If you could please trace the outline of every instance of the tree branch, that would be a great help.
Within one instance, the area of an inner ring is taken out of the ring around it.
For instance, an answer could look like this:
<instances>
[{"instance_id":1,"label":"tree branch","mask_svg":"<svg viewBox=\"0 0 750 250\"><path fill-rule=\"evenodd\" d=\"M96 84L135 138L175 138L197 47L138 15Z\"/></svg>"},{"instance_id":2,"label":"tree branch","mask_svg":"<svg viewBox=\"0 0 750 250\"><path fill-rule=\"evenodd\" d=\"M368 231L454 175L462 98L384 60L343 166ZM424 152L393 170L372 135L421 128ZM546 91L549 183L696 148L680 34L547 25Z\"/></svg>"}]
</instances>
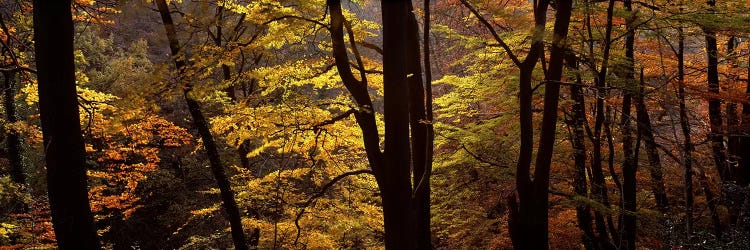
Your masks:
<instances>
[{"instance_id":1,"label":"tree branch","mask_svg":"<svg viewBox=\"0 0 750 250\"><path fill-rule=\"evenodd\" d=\"M472 12L478 19L488 30L499 44L506 52L515 65L519 67L521 66L521 63L517 56L513 53L509 46L500 37L497 33L492 25L469 3L465 0L460 0L462 4Z\"/></svg>"},{"instance_id":2,"label":"tree branch","mask_svg":"<svg viewBox=\"0 0 750 250\"><path fill-rule=\"evenodd\" d=\"M316 193L312 196L302 205L301 210L297 214L294 222L297 230L297 233L294 241L294 245L297 245L301 232L301 228L299 224L299 220L300 220L304 213L306 208L310 206L316 199L322 197L326 191L339 181L346 177L355 175L364 174L373 174L372 170L357 170L355 171L347 172L335 177L329 182L324 185L321 190Z\"/></svg>"}]
</instances>

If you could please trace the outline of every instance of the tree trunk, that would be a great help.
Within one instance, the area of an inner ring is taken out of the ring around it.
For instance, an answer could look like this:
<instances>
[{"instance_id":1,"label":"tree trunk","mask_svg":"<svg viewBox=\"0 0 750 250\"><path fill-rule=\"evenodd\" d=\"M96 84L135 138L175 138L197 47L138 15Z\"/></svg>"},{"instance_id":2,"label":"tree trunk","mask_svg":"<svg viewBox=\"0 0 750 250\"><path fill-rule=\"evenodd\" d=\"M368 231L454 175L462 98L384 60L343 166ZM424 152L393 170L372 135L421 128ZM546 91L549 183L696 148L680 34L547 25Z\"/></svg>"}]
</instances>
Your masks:
<instances>
[{"instance_id":1,"label":"tree trunk","mask_svg":"<svg viewBox=\"0 0 750 250\"><path fill-rule=\"evenodd\" d=\"M693 146L690 135L691 131L685 100L684 60L684 38L682 28L679 28L678 49L677 57L678 61L678 87L679 109L680 123L684 139L683 150L684 181L686 218L686 239L685 244L687 249L691 249L692 245L693 217L693 211L694 201L692 177L693 173L692 168L692 156Z\"/></svg>"},{"instance_id":2,"label":"tree trunk","mask_svg":"<svg viewBox=\"0 0 750 250\"><path fill-rule=\"evenodd\" d=\"M248 245L242 226L240 213L233 194L229 180L225 173L216 144L211 134L209 125L200 108L200 104L189 95L192 88L191 84L186 81L183 94L194 123L203 142L204 148L208 156L212 173L217 182L219 188L223 206L227 214L231 229L232 238L235 248L239 250L248 249ZM184 60L177 57L180 52L179 44L174 26L167 3L163 0L155 0L165 28L171 51L178 72L182 72L186 64Z\"/></svg>"},{"instance_id":3,"label":"tree trunk","mask_svg":"<svg viewBox=\"0 0 750 250\"><path fill-rule=\"evenodd\" d=\"M530 172L533 153L533 118L532 107L533 91L531 86L533 70L542 54L544 31L546 23L546 13L549 1L541 1L534 11L535 23L535 35L529 53L519 67L519 111L520 133L520 149L516 172L516 190L518 198L518 203L515 196L509 197L509 232L515 249L531 249L535 246L547 249L548 245L548 236L545 230L534 230L534 222L539 229L544 224L537 221L536 215L540 215L540 210L543 210L546 219L546 207L540 209L533 204L533 185Z\"/></svg>"},{"instance_id":4,"label":"tree trunk","mask_svg":"<svg viewBox=\"0 0 750 250\"><path fill-rule=\"evenodd\" d=\"M606 80L610 50L610 44L612 29L612 20L614 4L614 0L610 0L607 9L607 23L605 31L603 54L601 67L595 79L597 98L595 108L594 134L592 139L593 149L591 162L592 175L593 177L592 186L593 199L609 209L609 199L605 179L602 168L602 154L601 150L602 138L602 127L605 119L604 104L604 99L606 84ZM610 238L604 216L601 212L595 211L595 223L598 234L599 243L606 249L612 249L615 247ZM590 16L587 16L587 25L590 38L594 39L591 33L591 29ZM612 226L612 220L610 216L605 216L611 228ZM589 44L590 53L593 55L593 40Z\"/></svg>"},{"instance_id":5,"label":"tree trunk","mask_svg":"<svg viewBox=\"0 0 750 250\"><path fill-rule=\"evenodd\" d=\"M396 1L382 0L381 5L382 9L383 63L384 109L385 136L383 182L381 186L385 225L386 249L412 249L416 248L414 218L410 215L412 206L411 193L412 189L410 163L411 154L409 136L409 101L410 91L407 77L409 64L404 55L408 55L407 44L417 41L409 41L412 37L408 36L408 27L411 21L410 16L411 2L406 0Z\"/></svg>"},{"instance_id":6,"label":"tree trunk","mask_svg":"<svg viewBox=\"0 0 750 250\"><path fill-rule=\"evenodd\" d=\"M47 186L53 225L59 249L100 249L88 199L84 143L82 138L75 82L75 72L73 50L73 39L74 34L70 0L49 1L33 0L34 38L39 96L39 103L47 172Z\"/></svg>"},{"instance_id":7,"label":"tree trunk","mask_svg":"<svg viewBox=\"0 0 750 250\"><path fill-rule=\"evenodd\" d=\"M634 54L635 30L633 23L636 17L632 12L632 0L625 0L624 5L627 11L631 13L626 19L626 25L627 33L625 43L625 54L626 58L625 73L626 84L623 90L621 121L624 161L622 167L623 181L622 198L623 202L622 231L622 237L620 245L620 249L636 250L636 192L636 177L638 164L633 141L631 122L631 106L633 93L633 89L637 88L635 83Z\"/></svg>"},{"instance_id":8,"label":"tree trunk","mask_svg":"<svg viewBox=\"0 0 750 250\"><path fill-rule=\"evenodd\" d=\"M22 158L22 139L18 132L12 129L7 131L6 136L6 145L10 167L10 177L13 182L21 185L26 184L26 180L24 168L24 164ZM15 95L16 91L16 84L15 82L16 72L3 72L4 84L3 94L4 96L4 108L6 115L6 119L8 123L14 123L18 121L18 117L16 113Z\"/></svg>"},{"instance_id":9,"label":"tree trunk","mask_svg":"<svg viewBox=\"0 0 750 250\"><path fill-rule=\"evenodd\" d=\"M737 181L739 177L740 147L741 135L742 131L739 129L740 123L740 118L738 112L737 103L731 102L726 104L727 128L728 128L727 133L728 140L727 145L727 160L728 158L727 166L729 174L732 178L732 181ZM734 52L736 44L736 38L732 35L727 42L727 56L731 57L735 56ZM730 78L729 84L734 85L736 80L736 79L740 77L732 75ZM734 70L735 66L733 63L728 66ZM736 213L736 210L730 213ZM729 89L733 89L733 85Z\"/></svg>"},{"instance_id":10,"label":"tree trunk","mask_svg":"<svg viewBox=\"0 0 750 250\"><path fill-rule=\"evenodd\" d=\"M713 227L714 234L717 239L721 239L722 233L721 224L717 209L718 207L718 199L714 195L712 190L711 190L709 181L705 171L702 166L697 166L699 171L698 174L698 179L702 189L706 198L707 205L709 208L711 220Z\"/></svg>"},{"instance_id":11,"label":"tree trunk","mask_svg":"<svg viewBox=\"0 0 750 250\"><path fill-rule=\"evenodd\" d=\"M582 85L583 83L580 74L576 72L576 84L570 85L569 89L571 98L573 102L570 120L567 121L569 127L573 127L570 134L573 151L574 165L574 182L573 184L576 195L583 197L589 197L587 184L586 171L586 153L584 124L586 123L585 104ZM600 249L595 241L595 237L591 222L592 219L590 206L585 204L576 205L577 220L578 224L583 233L583 243L586 249ZM575 54L572 51L568 53L566 62L569 68L574 69L578 69L579 65Z\"/></svg>"},{"instance_id":12,"label":"tree trunk","mask_svg":"<svg viewBox=\"0 0 750 250\"><path fill-rule=\"evenodd\" d=\"M424 11L423 46L424 61L422 65L418 64L410 66L419 69L423 64L424 68L424 86L421 81L418 83L414 81L414 77L410 78L410 85L411 105L416 108L411 108L412 140L412 154L414 195L416 211L416 239L417 249L424 250L432 249L431 237L430 180L432 168L433 139L432 116L430 53L429 48L430 12L429 0L424 0L423 11ZM413 60L410 64L419 62L418 44L419 40L416 18L411 14L412 24L409 32L410 40L409 51L418 51L409 53ZM416 125L414 118L418 118ZM415 107L422 107L421 110ZM421 141L423 143L413 143Z\"/></svg>"},{"instance_id":13,"label":"tree trunk","mask_svg":"<svg viewBox=\"0 0 750 250\"><path fill-rule=\"evenodd\" d=\"M331 16L330 25L333 53L337 70L343 83L361 109L354 114L358 124L363 133L363 140L367 157L381 192L385 230L385 241L386 249L413 249L417 247L415 210L412 195L411 162L412 158L409 133L410 125L410 85L407 76L415 56L407 57L407 46L413 46L417 49L418 36L409 36L408 31L413 18L409 1L382 1L383 39L385 148L385 152L380 151L379 138L371 100L368 92L366 74L360 70L360 81L355 78L349 65L348 53L344 40L344 26L349 24L344 20L340 0L327 0ZM349 30L349 40L352 46L352 52L361 67L361 61L353 35ZM419 65L418 54L415 65Z\"/></svg>"},{"instance_id":14,"label":"tree trunk","mask_svg":"<svg viewBox=\"0 0 750 250\"><path fill-rule=\"evenodd\" d=\"M738 181L738 185L745 187L750 183L750 77L746 81L746 88L745 93L748 98L743 104L741 121L743 129L743 136L740 140L740 152L741 152L739 156L740 160L740 167ZM747 69L749 77L750 75L750 64Z\"/></svg>"},{"instance_id":15,"label":"tree trunk","mask_svg":"<svg viewBox=\"0 0 750 250\"><path fill-rule=\"evenodd\" d=\"M637 129L644 141L649 164L649 171L652 183L651 184L657 206L660 212L666 214L669 210L669 205L666 193L663 174L663 169L658 150L658 144L656 143L650 118L647 107L644 100L645 98L643 77L641 76L640 86L635 97L635 103L637 115L637 121L638 125Z\"/></svg>"},{"instance_id":16,"label":"tree trunk","mask_svg":"<svg viewBox=\"0 0 750 250\"><path fill-rule=\"evenodd\" d=\"M550 170L555 138L559 96L559 82L562 76L564 59L566 50L566 42L570 20L572 5L572 0L557 1L549 68L546 80L544 99L544 107L539 147L536 157L536 162L533 181L529 177L531 154L523 155L526 159L519 158L519 165L517 171L517 187L519 199L518 206L511 206L511 212L510 227L513 244L516 249L549 249L548 224L549 193ZM521 126L530 125L532 120L531 107L532 92L531 87L531 74L538 59L542 56L541 51L543 47L543 36L537 36L532 45L532 49L521 67L521 89L519 93L522 111ZM544 35L544 26L546 22L546 12L549 1L539 1L534 12L536 29L536 35ZM525 130L527 134L522 134L522 138L526 138L526 143L530 143L531 131ZM531 153L533 145L525 144L529 148L523 149L527 153Z\"/></svg>"},{"instance_id":17,"label":"tree trunk","mask_svg":"<svg viewBox=\"0 0 750 250\"><path fill-rule=\"evenodd\" d=\"M724 143L724 130L722 127L721 100L718 96L720 87L719 85L718 62L718 51L716 37L716 32L710 29L704 29L706 34L705 38L706 42L706 49L708 60L708 67L707 72L709 93L713 95L708 100L709 106L710 138L713 152L713 156L722 184L730 180L731 177L727 162L726 147ZM709 208L712 210L712 219L717 238L721 237L721 226L715 211L715 200L712 199L708 201ZM715 0L708 0L709 10L712 12L716 4ZM706 195L710 195L710 189L704 188Z\"/></svg>"},{"instance_id":18,"label":"tree trunk","mask_svg":"<svg viewBox=\"0 0 750 250\"><path fill-rule=\"evenodd\" d=\"M704 29L706 43L706 47L708 66L707 70L708 84L708 90L711 95L708 102L709 106L710 138L713 154L714 161L722 183L726 182L730 177L726 162L726 157L725 153L726 149L724 142L724 135L722 127L721 100L718 96L719 92L718 55L716 36L716 32L709 29ZM709 0L708 4L711 11L715 6L715 0Z\"/></svg>"}]
</instances>

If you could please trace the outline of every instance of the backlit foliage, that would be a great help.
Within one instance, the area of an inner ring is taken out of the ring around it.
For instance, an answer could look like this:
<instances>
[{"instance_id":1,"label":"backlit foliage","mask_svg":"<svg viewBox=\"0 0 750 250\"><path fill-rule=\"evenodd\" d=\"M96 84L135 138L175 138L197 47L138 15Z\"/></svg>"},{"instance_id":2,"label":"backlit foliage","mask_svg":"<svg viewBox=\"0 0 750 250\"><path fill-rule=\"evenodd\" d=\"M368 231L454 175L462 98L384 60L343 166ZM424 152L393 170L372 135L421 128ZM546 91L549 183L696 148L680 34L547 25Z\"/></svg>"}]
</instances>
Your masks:
<instances>
[{"instance_id":1,"label":"backlit foliage","mask_svg":"<svg viewBox=\"0 0 750 250\"><path fill-rule=\"evenodd\" d=\"M344 86L333 58L329 13L326 0L262 0L168 1L181 51L172 56L154 1L74 0L76 82L82 133L85 144L90 203L102 245L108 249L227 249L232 247L230 226L202 140L185 103L185 94L197 101L208 122L239 210L244 233L260 249L384 249L384 228L382 204L377 183L370 172L336 178L370 168L355 113L374 112L381 141L384 133L381 0L341 0L346 22L345 41L352 72L359 81L364 71L374 111L360 109ZM749 7L745 1L717 1L715 14L707 10L705 1L635 1L633 13L626 11L622 1L614 1L612 41L606 42L607 1L575 1L566 45L579 64L564 69L550 182L549 236L551 249L584 249L576 208L584 207L613 219L612 228L621 226L618 217L627 213L621 207L624 150L621 120L623 94L640 90L623 72L628 63L624 50L627 20L633 15L635 27L635 70L643 73L643 93L664 174L664 187L671 204L666 214L657 207L644 139L632 132L640 146L637 179L638 246L645 249L686 248L683 150L678 111L677 52L678 27L684 31L687 105L694 146L693 173L705 173L703 180L694 176L695 216L693 248L740 249L750 238L735 220L741 208L750 211L747 187L721 182L713 165L707 99L721 98L726 145L732 136L748 134L741 107L747 104ZM497 33L497 37L459 0L432 1L431 49L433 78L435 145L431 183L432 242L435 249L511 249L507 197L515 192L516 168L520 146L519 68L510 55L522 60L530 51L535 29L532 0L467 0ZM7 122L5 102L0 116L0 249L55 248L55 241L46 193L44 156L35 74L31 1L0 1L3 27L0 31L0 65L3 71L18 67L12 102L20 121ZM574 104L569 87L580 86L584 97L587 191L577 195L570 118ZM601 100L607 113L602 143L604 186L609 195L608 205L594 199L591 185L596 100ZM538 146L544 92L547 87L548 56L536 64L532 77L534 147ZM719 48L720 93L707 92L705 33L715 30ZM10 162L5 142L10 132L21 136L26 184L17 184L6 176ZM718 215L726 234L721 240L714 235L706 189L718 196ZM595 86L607 43L611 44L606 88L598 93ZM548 11L544 50L550 52L556 0ZM419 25L423 25L422 1L413 1ZM738 39L733 52L728 51L730 37ZM729 118L729 103L734 105L737 118ZM630 126L636 126L634 106ZM175 60L186 64L175 70ZM738 164L736 155L729 163Z\"/></svg>"}]
</instances>

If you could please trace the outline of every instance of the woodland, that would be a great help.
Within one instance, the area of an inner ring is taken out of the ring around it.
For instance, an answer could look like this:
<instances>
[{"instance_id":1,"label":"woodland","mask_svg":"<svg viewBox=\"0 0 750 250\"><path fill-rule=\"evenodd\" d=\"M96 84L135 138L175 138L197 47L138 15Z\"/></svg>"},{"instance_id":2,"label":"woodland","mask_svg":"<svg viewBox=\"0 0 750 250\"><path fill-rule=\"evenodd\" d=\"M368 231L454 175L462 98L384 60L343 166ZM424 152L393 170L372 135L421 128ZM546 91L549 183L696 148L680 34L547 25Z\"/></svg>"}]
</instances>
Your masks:
<instances>
[{"instance_id":1,"label":"woodland","mask_svg":"<svg viewBox=\"0 0 750 250\"><path fill-rule=\"evenodd\" d=\"M589 249L747 249L750 244L750 2L742 0L95 0L0 0L0 249Z\"/></svg>"}]
</instances>

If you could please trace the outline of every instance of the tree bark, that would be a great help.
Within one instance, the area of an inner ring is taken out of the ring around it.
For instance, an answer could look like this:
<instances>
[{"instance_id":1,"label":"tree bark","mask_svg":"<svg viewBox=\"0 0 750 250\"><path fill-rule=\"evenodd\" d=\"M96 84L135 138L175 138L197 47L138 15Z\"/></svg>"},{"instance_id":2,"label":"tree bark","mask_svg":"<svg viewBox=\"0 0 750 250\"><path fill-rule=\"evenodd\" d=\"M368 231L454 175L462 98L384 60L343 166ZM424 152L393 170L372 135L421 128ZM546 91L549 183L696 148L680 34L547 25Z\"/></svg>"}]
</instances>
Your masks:
<instances>
[{"instance_id":1,"label":"tree bark","mask_svg":"<svg viewBox=\"0 0 750 250\"><path fill-rule=\"evenodd\" d=\"M70 0L49 1L33 0L34 39L39 98L39 103L47 172L47 186L53 225L59 249L100 249L88 199L84 143L82 138L75 82L75 72L73 50L73 39L74 34Z\"/></svg>"},{"instance_id":2,"label":"tree bark","mask_svg":"<svg viewBox=\"0 0 750 250\"><path fill-rule=\"evenodd\" d=\"M225 173L223 164L220 157L216 144L210 131L209 125L200 108L199 102L191 97L192 84L181 78L185 83L183 94L185 99L194 124L203 142L204 148L209 159L211 171L218 184L224 209L227 214L230 225L232 238L235 248L239 250L244 250L248 249L248 245L241 222L240 212L235 200L231 185ZM179 44L174 25L168 6L165 0L154 0L157 6L163 22L169 43L171 52L174 58L176 67L178 74L182 73L186 64L185 60L179 58L180 50Z\"/></svg>"}]
</instances>

